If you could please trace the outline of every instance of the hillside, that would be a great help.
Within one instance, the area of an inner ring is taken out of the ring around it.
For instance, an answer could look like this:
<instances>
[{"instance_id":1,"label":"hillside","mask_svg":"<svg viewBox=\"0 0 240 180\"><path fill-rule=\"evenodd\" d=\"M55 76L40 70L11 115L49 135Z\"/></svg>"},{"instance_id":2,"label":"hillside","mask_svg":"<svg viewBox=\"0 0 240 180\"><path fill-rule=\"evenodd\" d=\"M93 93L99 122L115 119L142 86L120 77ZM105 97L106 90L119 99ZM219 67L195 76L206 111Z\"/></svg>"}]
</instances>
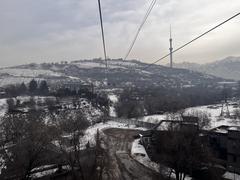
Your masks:
<instances>
[{"instance_id":1,"label":"hillside","mask_svg":"<svg viewBox=\"0 0 240 180\"><path fill-rule=\"evenodd\" d=\"M174 87L188 87L198 85L200 84L211 85L220 81L224 79L214 77L214 76L183 69L170 69L170 68L158 65L154 65L145 70L143 70L148 64L133 60L123 61L122 59L108 60L108 67L109 67L107 75L109 84L114 87L139 86L151 86ZM33 77L37 80L46 79L50 85L54 85L67 82L80 83L93 83L95 86L100 87L104 85L105 73L105 65L103 60L99 59L95 59L91 60L83 60L73 61L69 63L66 62L58 63L28 64L0 69L0 86L3 86L14 83L19 83L23 82L28 83Z\"/></svg>"},{"instance_id":2,"label":"hillside","mask_svg":"<svg viewBox=\"0 0 240 180\"><path fill-rule=\"evenodd\" d=\"M227 79L229 79L240 80L240 57L231 57L231 56L221 60L212 63L204 64L202 65L194 63L186 63L188 62L174 64L175 67L180 68L187 69L204 73Z\"/></svg>"}]
</instances>

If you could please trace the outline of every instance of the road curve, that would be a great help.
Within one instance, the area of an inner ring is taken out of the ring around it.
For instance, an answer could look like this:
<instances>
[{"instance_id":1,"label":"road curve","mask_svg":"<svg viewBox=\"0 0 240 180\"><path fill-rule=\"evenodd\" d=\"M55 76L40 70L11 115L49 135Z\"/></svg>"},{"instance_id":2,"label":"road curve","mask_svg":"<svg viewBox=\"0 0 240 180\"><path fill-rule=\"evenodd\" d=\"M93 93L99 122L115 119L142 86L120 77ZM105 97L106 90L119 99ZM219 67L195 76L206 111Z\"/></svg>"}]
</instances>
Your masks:
<instances>
[{"instance_id":1,"label":"road curve","mask_svg":"<svg viewBox=\"0 0 240 180\"><path fill-rule=\"evenodd\" d=\"M130 155L131 146L134 139L133 136L138 134L141 131L137 130L122 129L116 128L110 128L112 129L107 129L103 131L104 135L102 142L104 145L103 161L104 161L103 165L102 178L104 180L160 180L165 179L161 175L150 169L144 166L138 162L133 159Z\"/></svg>"}]
</instances>

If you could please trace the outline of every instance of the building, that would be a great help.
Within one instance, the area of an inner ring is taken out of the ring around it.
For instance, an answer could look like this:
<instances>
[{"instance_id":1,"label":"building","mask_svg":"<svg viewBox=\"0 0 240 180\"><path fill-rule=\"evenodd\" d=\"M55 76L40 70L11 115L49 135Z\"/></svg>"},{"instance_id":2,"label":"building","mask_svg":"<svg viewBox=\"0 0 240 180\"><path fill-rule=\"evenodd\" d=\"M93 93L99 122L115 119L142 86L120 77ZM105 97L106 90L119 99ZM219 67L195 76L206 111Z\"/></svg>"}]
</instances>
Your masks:
<instances>
[{"instance_id":1,"label":"building","mask_svg":"<svg viewBox=\"0 0 240 180\"><path fill-rule=\"evenodd\" d=\"M240 127L231 127L228 129L228 133L227 150L227 168L232 172L236 172L240 174Z\"/></svg>"},{"instance_id":2,"label":"building","mask_svg":"<svg viewBox=\"0 0 240 180\"><path fill-rule=\"evenodd\" d=\"M208 131L199 130L198 125L198 119L195 117L183 117L182 121L176 121L164 120L162 121L149 131L145 131L140 134L140 142L145 148L149 156L152 161L158 162L159 159L157 149L160 149L156 145L163 143L168 143L164 140L169 137L170 133L176 133L175 135L182 130L187 131L196 131L199 135L202 142L207 143L213 155L214 162L222 167L226 168L226 170L233 173L240 174L240 126L220 126L216 128L212 129ZM179 127L172 132L168 129L162 129L163 123L170 123L173 127Z\"/></svg>"},{"instance_id":3,"label":"building","mask_svg":"<svg viewBox=\"0 0 240 180\"><path fill-rule=\"evenodd\" d=\"M238 126L220 126L218 127L213 129L206 134L210 147L212 150L216 158L216 161L220 163L225 166L228 171L240 174L240 127Z\"/></svg>"}]
</instances>

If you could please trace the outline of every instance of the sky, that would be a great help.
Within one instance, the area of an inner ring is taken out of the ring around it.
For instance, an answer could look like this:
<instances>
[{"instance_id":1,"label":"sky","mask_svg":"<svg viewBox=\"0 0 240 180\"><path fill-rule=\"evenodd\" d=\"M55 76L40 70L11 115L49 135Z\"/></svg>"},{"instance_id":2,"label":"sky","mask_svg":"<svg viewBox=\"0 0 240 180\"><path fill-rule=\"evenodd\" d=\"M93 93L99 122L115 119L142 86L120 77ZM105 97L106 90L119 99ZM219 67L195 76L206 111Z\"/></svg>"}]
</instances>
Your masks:
<instances>
[{"instance_id":1,"label":"sky","mask_svg":"<svg viewBox=\"0 0 240 180\"><path fill-rule=\"evenodd\" d=\"M9 66L27 63L58 62L103 57L103 52L97 0L0 0L0 67ZM134 47L129 56L129 59L136 59L150 63L161 57L169 52L169 27L172 26L173 48L176 48L237 13L240 12L240 0L157 0L157 2L141 31ZM107 51L108 58L123 58L126 54L132 40L152 0L101 0ZM180 51L173 55L173 59L174 63L184 62L202 63L206 63L225 58L228 56L240 56L240 16L234 19ZM168 63L168 58L159 63L164 64Z\"/></svg>"}]
</instances>

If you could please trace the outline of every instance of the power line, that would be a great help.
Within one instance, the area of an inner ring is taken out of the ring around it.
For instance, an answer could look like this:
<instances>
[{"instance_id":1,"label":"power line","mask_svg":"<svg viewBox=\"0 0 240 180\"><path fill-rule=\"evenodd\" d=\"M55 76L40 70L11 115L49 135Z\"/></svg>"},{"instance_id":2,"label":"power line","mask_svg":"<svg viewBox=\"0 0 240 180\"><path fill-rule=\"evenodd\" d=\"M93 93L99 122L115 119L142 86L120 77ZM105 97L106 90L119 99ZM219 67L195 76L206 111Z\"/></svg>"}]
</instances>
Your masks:
<instances>
[{"instance_id":1,"label":"power line","mask_svg":"<svg viewBox=\"0 0 240 180\"><path fill-rule=\"evenodd\" d=\"M173 51L171 52L174 53L180 50L186 46L190 44L198 39L212 31L217 28L229 21L234 18L240 15L240 13L238 13L236 14L224 21L217 25L205 32L195 38L179 47ZM151 66L164 59L170 55L172 53L169 53L159 59L150 64L141 70L145 70Z\"/></svg>"},{"instance_id":2,"label":"power line","mask_svg":"<svg viewBox=\"0 0 240 180\"><path fill-rule=\"evenodd\" d=\"M107 56L106 47L104 34L103 21L102 17L101 4L100 0L98 0L99 13L100 17L101 28L101 32L103 45L104 55L105 62L105 66L106 70L105 68L105 73L107 73L108 64L107 63Z\"/></svg>"},{"instance_id":3,"label":"power line","mask_svg":"<svg viewBox=\"0 0 240 180\"><path fill-rule=\"evenodd\" d=\"M153 0L150 5L143 19L143 20L140 25L137 31L131 44L130 45L130 46L124 58L124 60L126 60L130 53L133 48L134 45L141 30L147 19L153 8L156 3L156 0Z\"/></svg>"}]
</instances>

